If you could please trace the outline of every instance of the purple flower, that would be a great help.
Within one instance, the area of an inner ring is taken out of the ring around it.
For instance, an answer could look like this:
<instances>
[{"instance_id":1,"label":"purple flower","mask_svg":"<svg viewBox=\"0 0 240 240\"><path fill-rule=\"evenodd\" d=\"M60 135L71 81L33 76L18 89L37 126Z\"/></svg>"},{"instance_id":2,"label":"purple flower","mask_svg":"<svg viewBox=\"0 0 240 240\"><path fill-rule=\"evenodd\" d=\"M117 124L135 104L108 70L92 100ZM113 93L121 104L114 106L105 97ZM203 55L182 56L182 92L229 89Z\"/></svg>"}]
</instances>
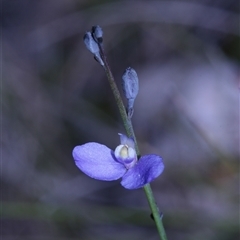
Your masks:
<instances>
[{"instance_id":1,"label":"purple flower","mask_svg":"<svg viewBox=\"0 0 240 240\"><path fill-rule=\"evenodd\" d=\"M152 154L143 156L138 160L135 149L135 145L133 139L129 138L123 134L119 134L121 144L113 151L104 145L98 143L92 142L77 146L73 150L73 157L78 168L87 175L92 178L99 180L109 181L116 180L122 177L121 185L127 189L137 189L142 187L146 184L152 181L156 178L162 173L164 169L164 165L161 157Z\"/></svg>"}]
</instances>

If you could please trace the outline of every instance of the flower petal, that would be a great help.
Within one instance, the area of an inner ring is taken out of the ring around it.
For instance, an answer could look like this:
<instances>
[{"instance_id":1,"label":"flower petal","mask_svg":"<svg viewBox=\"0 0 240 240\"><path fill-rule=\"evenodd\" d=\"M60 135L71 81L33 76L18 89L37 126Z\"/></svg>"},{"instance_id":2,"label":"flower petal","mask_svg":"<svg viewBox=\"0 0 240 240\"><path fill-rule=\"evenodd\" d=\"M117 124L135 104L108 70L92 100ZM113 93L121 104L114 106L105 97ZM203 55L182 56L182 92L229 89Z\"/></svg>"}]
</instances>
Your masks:
<instances>
[{"instance_id":1,"label":"flower petal","mask_svg":"<svg viewBox=\"0 0 240 240\"><path fill-rule=\"evenodd\" d=\"M146 155L140 158L140 159L134 167L129 169L126 174L122 177L121 185L127 189L135 189L143 187L146 184L152 181L156 178L162 173L164 169L164 165L162 161L162 158L156 155Z\"/></svg>"},{"instance_id":2,"label":"flower petal","mask_svg":"<svg viewBox=\"0 0 240 240\"><path fill-rule=\"evenodd\" d=\"M133 139L134 138L129 138L125 135L120 133L117 134L120 136L120 141L121 145L126 145L134 149L135 149L135 143Z\"/></svg>"},{"instance_id":3,"label":"flower petal","mask_svg":"<svg viewBox=\"0 0 240 240\"><path fill-rule=\"evenodd\" d=\"M123 176L126 171L126 169L123 164L119 163L114 159L114 155L113 151L104 145L98 143L90 142L92 143L87 143L83 145L76 146L73 151L73 157L78 168L83 172L90 177L95 179L109 181L118 179Z\"/></svg>"}]
</instances>

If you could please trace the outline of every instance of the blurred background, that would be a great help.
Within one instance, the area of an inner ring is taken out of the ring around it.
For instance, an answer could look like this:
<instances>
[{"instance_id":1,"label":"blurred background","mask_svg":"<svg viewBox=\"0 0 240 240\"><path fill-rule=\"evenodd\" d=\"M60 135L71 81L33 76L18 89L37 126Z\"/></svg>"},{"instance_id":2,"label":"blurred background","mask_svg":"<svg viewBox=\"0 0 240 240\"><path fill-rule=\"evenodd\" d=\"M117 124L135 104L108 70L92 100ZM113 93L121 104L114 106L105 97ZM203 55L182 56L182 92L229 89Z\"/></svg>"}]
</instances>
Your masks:
<instances>
[{"instance_id":1,"label":"blurred background","mask_svg":"<svg viewBox=\"0 0 240 240\"><path fill-rule=\"evenodd\" d=\"M164 158L165 172L151 184L160 211L164 214L163 221L169 239L182 240L234 240L239 238L239 105L238 101L239 85L239 39L239 0L149 1L125 1L61 0L23 1L3 0L2 5L2 83L1 222L1 236L3 240L85 240L158 239L156 228L150 217L150 211L143 189L130 191L123 188L118 181L111 182L97 181L86 176L75 166L72 156L74 146L90 142L99 142L113 149L119 144L118 132L125 133L117 107L103 70L83 44L83 35L94 25L100 25L104 32L104 48L117 83L121 88L121 77L125 69L130 66L137 71L140 83L140 91L135 103L133 123L142 155L154 153Z\"/></svg>"}]
</instances>

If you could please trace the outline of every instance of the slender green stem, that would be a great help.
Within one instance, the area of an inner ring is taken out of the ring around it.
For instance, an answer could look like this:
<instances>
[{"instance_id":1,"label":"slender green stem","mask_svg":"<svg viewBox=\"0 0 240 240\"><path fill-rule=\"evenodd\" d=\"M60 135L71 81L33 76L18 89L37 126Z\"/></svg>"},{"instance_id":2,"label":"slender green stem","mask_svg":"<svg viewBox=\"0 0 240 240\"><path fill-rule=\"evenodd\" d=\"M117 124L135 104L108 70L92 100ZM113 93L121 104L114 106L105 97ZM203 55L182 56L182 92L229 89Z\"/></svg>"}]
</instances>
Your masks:
<instances>
[{"instance_id":1,"label":"slender green stem","mask_svg":"<svg viewBox=\"0 0 240 240\"><path fill-rule=\"evenodd\" d=\"M100 52L102 59L104 63L104 68L109 82L119 109L128 137L132 137L134 139L135 143L135 147L137 155L140 157L140 153L139 149L135 135L131 120L127 115L126 110L117 86L111 71L105 54L104 53L103 49L101 44L99 44ZM160 216L158 208L156 204L150 184L146 184L144 187L144 190L147 197L150 208L152 212L155 223L161 240L167 240L167 238L163 224L162 219L162 217Z\"/></svg>"},{"instance_id":2,"label":"slender green stem","mask_svg":"<svg viewBox=\"0 0 240 240\"><path fill-rule=\"evenodd\" d=\"M163 240L167 240L167 238L163 224L162 220L162 216L159 215L159 211L154 198L152 190L150 184L146 184L144 187L144 190L148 200L149 205L151 209L156 226L160 237Z\"/></svg>"},{"instance_id":3,"label":"slender green stem","mask_svg":"<svg viewBox=\"0 0 240 240\"><path fill-rule=\"evenodd\" d=\"M138 156L140 156L140 152L138 147L135 135L132 124L131 120L127 115L126 110L124 105L119 91L113 76L108 63L105 55L102 49L102 53L104 57L105 70L110 86L112 90L118 107L126 130L128 137L132 137L134 139L136 152Z\"/></svg>"}]
</instances>

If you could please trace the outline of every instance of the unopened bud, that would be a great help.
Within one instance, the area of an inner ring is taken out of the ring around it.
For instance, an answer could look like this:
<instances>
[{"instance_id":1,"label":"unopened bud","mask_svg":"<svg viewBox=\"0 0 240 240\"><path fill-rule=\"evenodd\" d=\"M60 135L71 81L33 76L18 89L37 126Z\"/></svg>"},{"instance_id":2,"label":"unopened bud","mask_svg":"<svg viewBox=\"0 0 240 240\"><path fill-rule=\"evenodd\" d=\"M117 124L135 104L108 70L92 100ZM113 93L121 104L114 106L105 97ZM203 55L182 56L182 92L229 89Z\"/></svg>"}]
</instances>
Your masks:
<instances>
[{"instance_id":1,"label":"unopened bud","mask_svg":"<svg viewBox=\"0 0 240 240\"><path fill-rule=\"evenodd\" d=\"M95 40L96 41L100 43L104 42L103 41L103 32L100 26L96 25L97 26L93 26L92 29L92 34Z\"/></svg>"},{"instance_id":2,"label":"unopened bud","mask_svg":"<svg viewBox=\"0 0 240 240\"><path fill-rule=\"evenodd\" d=\"M97 44L93 38L91 33L90 32L86 32L84 36L84 42L87 48L91 53L95 54L99 52L100 51L99 48L98 44Z\"/></svg>"},{"instance_id":3,"label":"unopened bud","mask_svg":"<svg viewBox=\"0 0 240 240\"><path fill-rule=\"evenodd\" d=\"M86 34L84 36L84 42L87 48L90 52L94 54L94 58L103 66L104 66L104 63L100 55L100 51L99 47L97 43L93 38L91 33L90 32L86 32Z\"/></svg>"},{"instance_id":4,"label":"unopened bud","mask_svg":"<svg viewBox=\"0 0 240 240\"><path fill-rule=\"evenodd\" d=\"M133 114L133 107L135 99L138 93L139 89L138 77L136 72L132 67L131 69L130 67L126 69L122 77L122 85L124 94L128 101L128 108L127 106L128 116L131 118Z\"/></svg>"},{"instance_id":5,"label":"unopened bud","mask_svg":"<svg viewBox=\"0 0 240 240\"><path fill-rule=\"evenodd\" d=\"M139 90L138 77L136 71L132 68L128 67L125 71L122 77L123 82L122 80L123 89L125 96L128 99L135 99L137 95Z\"/></svg>"}]
</instances>

